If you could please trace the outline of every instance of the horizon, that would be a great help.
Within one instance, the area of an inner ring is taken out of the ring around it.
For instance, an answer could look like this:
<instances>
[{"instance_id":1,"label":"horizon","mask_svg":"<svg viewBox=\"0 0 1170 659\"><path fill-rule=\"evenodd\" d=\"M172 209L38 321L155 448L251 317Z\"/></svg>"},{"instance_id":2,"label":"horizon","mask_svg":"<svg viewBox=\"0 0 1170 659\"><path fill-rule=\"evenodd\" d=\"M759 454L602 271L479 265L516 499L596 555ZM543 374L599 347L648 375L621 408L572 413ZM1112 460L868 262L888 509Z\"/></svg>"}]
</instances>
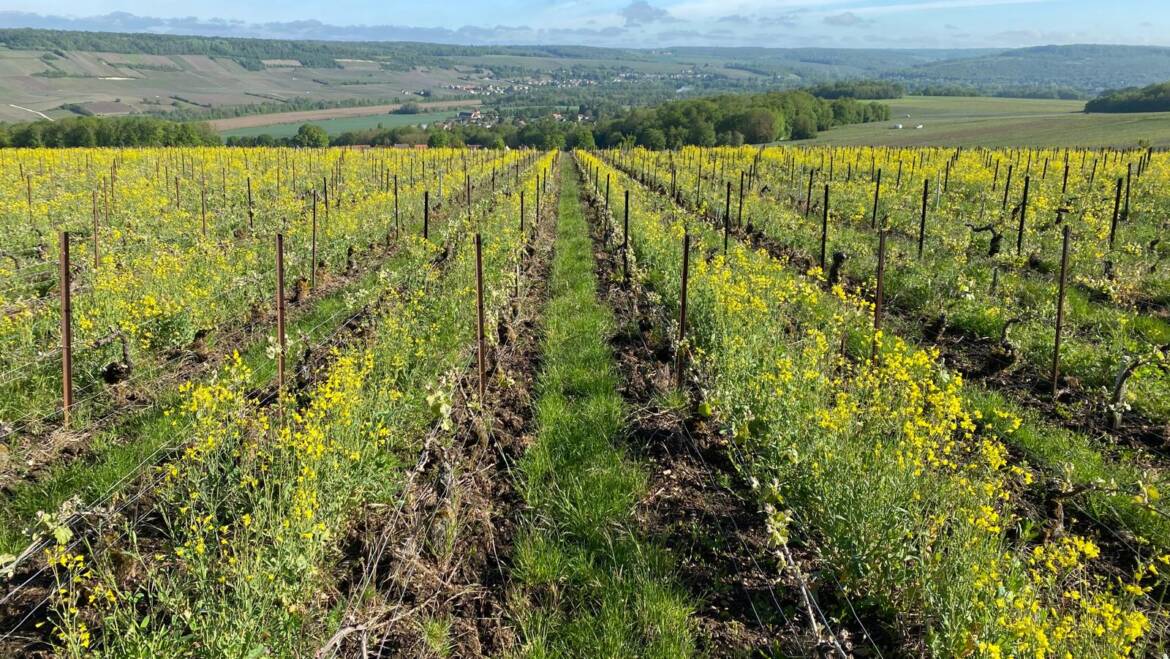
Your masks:
<instances>
[{"instance_id":1,"label":"horizon","mask_svg":"<svg viewBox=\"0 0 1170 659\"><path fill-rule=\"evenodd\" d=\"M401 3L375 4L367 0L340 0L327 8L297 0L279 5L264 3L242 7L217 0L207 5L202 16L190 16L183 5L132 0L93 3L61 0L46 8L43 4L19 0L0 13L0 27L116 33L351 42L407 42L470 46L588 46L634 50L700 47L790 49L815 48L862 50L996 50L1057 45L1117 45L1170 47L1170 8L1148 0L1125 0L1113 3L1107 13L1090 0L836 0L824 2L805 0L718 2L714 0L625 1L583 2L579 0L498 0L494 2L423 7ZM363 20L336 20L338 16L359 17Z\"/></svg>"}]
</instances>

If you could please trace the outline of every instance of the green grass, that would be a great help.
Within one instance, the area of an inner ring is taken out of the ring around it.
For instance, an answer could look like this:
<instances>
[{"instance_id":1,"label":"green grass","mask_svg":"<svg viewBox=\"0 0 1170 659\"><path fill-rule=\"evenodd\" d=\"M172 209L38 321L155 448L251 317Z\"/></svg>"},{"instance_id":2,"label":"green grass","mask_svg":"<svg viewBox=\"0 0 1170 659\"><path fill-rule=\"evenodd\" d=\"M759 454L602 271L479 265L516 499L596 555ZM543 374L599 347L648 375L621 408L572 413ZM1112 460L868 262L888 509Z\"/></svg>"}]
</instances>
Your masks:
<instances>
[{"instance_id":1,"label":"green grass","mask_svg":"<svg viewBox=\"0 0 1170 659\"><path fill-rule=\"evenodd\" d=\"M1083 114L1084 101L1014 99L974 97L909 97L888 102L892 113L889 121L839 127L820 133L817 138L795 144L919 146L1131 146L1144 139L1154 146L1170 146L1170 113L1108 114ZM900 123L905 127L901 131L891 127Z\"/></svg>"},{"instance_id":2,"label":"green grass","mask_svg":"<svg viewBox=\"0 0 1170 659\"><path fill-rule=\"evenodd\" d=\"M221 132L222 137L249 137L266 134L279 138L292 137L303 123L308 123L322 127L332 137L348 131L355 131L379 128L395 128L405 126L424 124L447 120L457 115L457 111L441 111L437 112L410 114L382 114L311 121L307 122L281 123L275 121L271 124L254 127L229 130ZM272 117L276 119L281 116L277 114Z\"/></svg>"},{"instance_id":3,"label":"green grass","mask_svg":"<svg viewBox=\"0 0 1170 659\"><path fill-rule=\"evenodd\" d=\"M632 514L646 486L646 475L617 445L626 411L617 390L619 377L605 339L612 331L615 319L596 299L591 244L579 200L576 173L567 165L562 171L559 227L551 281L552 298L547 308L544 369L539 382L538 437L521 463L522 477L518 488L531 511L515 550L514 578L521 591L512 604L523 644L523 657L596 656L682 657L695 653L688 617L693 607L672 581L672 563L662 549L638 537Z\"/></svg>"}]
</instances>

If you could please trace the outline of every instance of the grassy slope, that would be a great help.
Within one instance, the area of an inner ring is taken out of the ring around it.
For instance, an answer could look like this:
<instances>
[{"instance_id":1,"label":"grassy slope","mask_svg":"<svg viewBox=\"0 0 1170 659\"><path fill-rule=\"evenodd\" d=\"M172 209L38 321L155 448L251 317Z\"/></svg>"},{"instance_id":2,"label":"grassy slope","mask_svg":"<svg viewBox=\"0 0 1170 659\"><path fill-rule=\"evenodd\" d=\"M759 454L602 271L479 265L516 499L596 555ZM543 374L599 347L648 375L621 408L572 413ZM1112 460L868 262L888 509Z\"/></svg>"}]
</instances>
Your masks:
<instances>
[{"instance_id":1,"label":"grassy slope","mask_svg":"<svg viewBox=\"0 0 1170 659\"><path fill-rule=\"evenodd\" d=\"M661 550L636 536L632 514L646 484L645 473L616 446L626 412L617 390L619 377L605 340L614 325L611 313L597 301L591 244L579 199L578 175L569 164L562 168L560 215L544 346L545 359L537 408L538 438L524 458L519 489L532 512L515 551L514 578L520 589L513 608L524 641L524 656L612 656L679 657L694 653L688 618L691 606L672 582L670 561Z\"/></svg>"},{"instance_id":2,"label":"grassy slope","mask_svg":"<svg viewBox=\"0 0 1170 659\"><path fill-rule=\"evenodd\" d=\"M929 146L1127 146L1144 139L1157 146L1170 146L1170 113L1116 114L1083 114L1083 101L984 98L907 97L890 102L891 121L842 127L821 133L816 139L798 144ZM890 127L902 123L906 128L898 131ZM913 128L918 124L925 126L920 131Z\"/></svg>"}]
</instances>

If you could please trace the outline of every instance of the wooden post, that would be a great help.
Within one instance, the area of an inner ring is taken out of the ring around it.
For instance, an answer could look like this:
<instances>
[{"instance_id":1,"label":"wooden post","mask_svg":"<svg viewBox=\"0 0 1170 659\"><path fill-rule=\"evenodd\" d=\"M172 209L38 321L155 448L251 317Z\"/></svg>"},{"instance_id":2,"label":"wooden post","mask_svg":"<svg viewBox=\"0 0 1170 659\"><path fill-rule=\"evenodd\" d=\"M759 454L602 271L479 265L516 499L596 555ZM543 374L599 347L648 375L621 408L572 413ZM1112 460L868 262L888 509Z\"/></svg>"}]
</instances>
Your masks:
<instances>
[{"instance_id":1,"label":"wooden post","mask_svg":"<svg viewBox=\"0 0 1170 659\"><path fill-rule=\"evenodd\" d=\"M1064 195L1067 193L1067 189L1069 173L1069 164L1066 158L1064 169L1061 194Z\"/></svg>"},{"instance_id":2,"label":"wooden post","mask_svg":"<svg viewBox=\"0 0 1170 659\"><path fill-rule=\"evenodd\" d=\"M525 223L525 192L522 188L519 193L520 201L520 231L522 237L524 235Z\"/></svg>"},{"instance_id":3,"label":"wooden post","mask_svg":"<svg viewBox=\"0 0 1170 659\"><path fill-rule=\"evenodd\" d=\"M1025 228L1026 213L1027 213L1030 182L1030 175L1026 175L1025 179L1019 220L1017 242L1017 256L1021 255L1022 251Z\"/></svg>"},{"instance_id":4,"label":"wooden post","mask_svg":"<svg viewBox=\"0 0 1170 659\"><path fill-rule=\"evenodd\" d=\"M873 207L871 221L871 229L877 228L877 219L880 196L881 179L882 171L879 167L876 172L876 177Z\"/></svg>"},{"instance_id":5,"label":"wooden post","mask_svg":"<svg viewBox=\"0 0 1170 659\"><path fill-rule=\"evenodd\" d=\"M685 382L684 369L685 352L684 344L686 329L687 299L689 272L689 258L690 240L689 231L684 233L680 300L680 308L678 342L678 351L676 357L677 385L681 390Z\"/></svg>"},{"instance_id":6,"label":"wooden post","mask_svg":"<svg viewBox=\"0 0 1170 659\"><path fill-rule=\"evenodd\" d=\"M424 190L424 209L423 236L424 240L429 240L429 190Z\"/></svg>"},{"instance_id":7,"label":"wooden post","mask_svg":"<svg viewBox=\"0 0 1170 659\"><path fill-rule=\"evenodd\" d=\"M73 408L72 317L70 254L70 235L68 231L61 231L59 235L60 267L59 283L60 289L61 337L62 363L63 423L64 427L69 428Z\"/></svg>"},{"instance_id":8,"label":"wooden post","mask_svg":"<svg viewBox=\"0 0 1170 659\"><path fill-rule=\"evenodd\" d=\"M1062 253L1060 274L1059 278L1053 361L1051 374L1052 382L1052 395L1055 400L1058 390L1059 366L1062 335L1062 329L1064 318L1064 308L1068 266L1070 235L1070 228L1066 223L1063 229Z\"/></svg>"},{"instance_id":9,"label":"wooden post","mask_svg":"<svg viewBox=\"0 0 1170 659\"><path fill-rule=\"evenodd\" d=\"M624 192L624 209L623 232L622 254L623 264L623 275L624 281L627 285L629 281L628 255L629 243L629 225L630 203L630 193L628 188Z\"/></svg>"},{"instance_id":10,"label":"wooden post","mask_svg":"<svg viewBox=\"0 0 1170 659\"><path fill-rule=\"evenodd\" d=\"M827 231L829 219L830 183L824 184L824 200L822 216L821 238L820 243L820 267L823 273L826 267Z\"/></svg>"},{"instance_id":11,"label":"wooden post","mask_svg":"<svg viewBox=\"0 0 1170 659\"><path fill-rule=\"evenodd\" d=\"M884 226L879 232L879 246L874 315L874 327L875 333L873 347L873 358L876 360L878 353L878 339L877 334L881 329L884 298L884 277L886 254L886 238L887 232Z\"/></svg>"},{"instance_id":12,"label":"wooden post","mask_svg":"<svg viewBox=\"0 0 1170 659\"><path fill-rule=\"evenodd\" d=\"M477 344L478 348L477 357L478 373L479 377L478 386L479 399L481 406L484 402L486 370L485 355L485 321L484 314L482 260L482 241L480 233L475 233L476 265L477 309Z\"/></svg>"},{"instance_id":13,"label":"wooden post","mask_svg":"<svg viewBox=\"0 0 1170 659\"><path fill-rule=\"evenodd\" d=\"M1114 248L1115 236L1119 218L1122 191L1123 183L1123 179L1119 177L1117 180L1115 194L1115 200L1109 236L1109 246L1111 250Z\"/></svg>"},{"instance_id":14,"label":"wooden post","mask_svg":"<svg viewBox=\"0 0 1170 659\"><path fill-rule=\"evenodd\" d=\"M393 177L394 209L394 218L395 238L397 239L399 235L400 227L399 196L398 176L396 173Z\"/></svg>"},{"instance_id":15,"label":"wooden post","mask_svg":"<svg viewBox=\"0 0 1170 659\"><path fill-rule=\"evenodd\" d=\"M921 260L923 255L926 220L927 216L929 192L929 179L924 179L922 202L920 214L920 221L917 250L918 259Z\"/></svg>"},{"instance_id":16,"label":"wooden post","mask_svg":"<svg viewBox=\"0 0 1170 659\"><path fill-rule=\"evenodd\" d=\"M275 238L276 252L276 308L278 352L277 367L277 373L278 393L283 392L285 368L285 353L286 349L285 330L285 299L284 276L284 237L282 233L277 233Z\"/></svg>"},{"instance_id":17,"label":"wooden post","mask_svg":"<svg viewBox=\"0 0 1170 659\"><path fill-rule=\"evenodd\" d=\"M205 187L201 189L201 230L203 238L206 239L207 235L207 210L206 189Z\"/></svg>"}]
</instances>

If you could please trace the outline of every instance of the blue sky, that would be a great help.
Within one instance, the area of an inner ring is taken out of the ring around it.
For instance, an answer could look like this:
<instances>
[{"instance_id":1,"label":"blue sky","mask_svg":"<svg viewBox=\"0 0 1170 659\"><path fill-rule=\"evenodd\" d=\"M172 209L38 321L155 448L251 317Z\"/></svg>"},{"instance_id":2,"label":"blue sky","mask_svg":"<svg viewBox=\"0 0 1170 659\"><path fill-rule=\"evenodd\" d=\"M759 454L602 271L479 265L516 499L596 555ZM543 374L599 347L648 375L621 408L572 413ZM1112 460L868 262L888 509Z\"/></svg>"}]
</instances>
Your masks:
<instances>
[{"instance_id":1,"label":"blue sky","mask_svg":"<svg viewBox=\"0 0 1170 659\"><path fill-rule=\"evenodd\" d=\"M1119 43L1170 46L1170 0L794 0L492 0L476 2L429 2L390 0L256 0L248 3L228 0L205 0L197 4L166 0L7 0L0 14L0 26L62 27L249 36L412 39L460 43L543 43L654 47L672 45L879 47L1005 47L1060 43Z\"/></svg>"}]
</instances>

